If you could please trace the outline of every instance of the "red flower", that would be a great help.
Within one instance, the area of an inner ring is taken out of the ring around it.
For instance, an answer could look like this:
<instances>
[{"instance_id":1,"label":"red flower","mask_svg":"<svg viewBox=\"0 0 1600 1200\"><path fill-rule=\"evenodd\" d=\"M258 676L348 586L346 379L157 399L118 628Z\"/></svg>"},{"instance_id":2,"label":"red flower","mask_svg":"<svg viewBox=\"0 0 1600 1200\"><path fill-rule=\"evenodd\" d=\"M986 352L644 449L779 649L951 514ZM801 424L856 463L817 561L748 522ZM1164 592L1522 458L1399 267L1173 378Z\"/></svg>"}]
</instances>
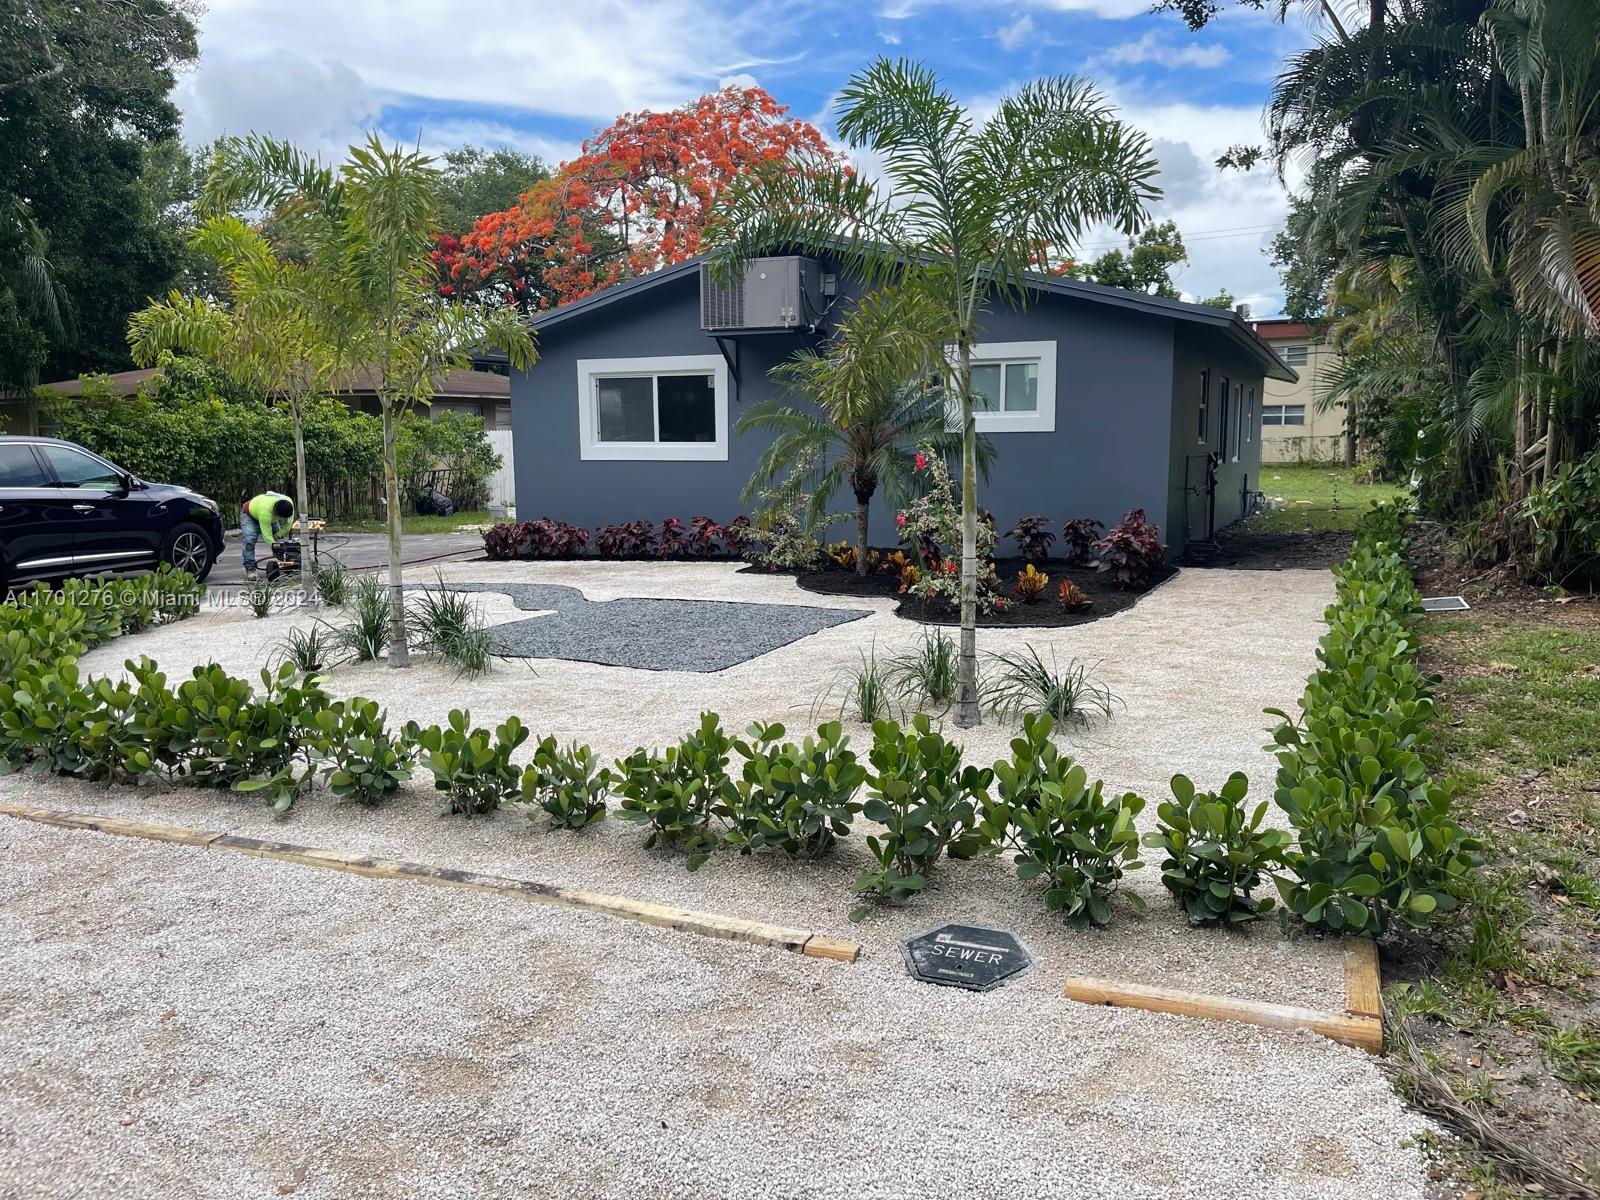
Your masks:
<instances>
[{"instance_id":1,"label":"red flower","mask_svg":"<svg viewBox=\"0 0 1600 1200\"><path fill-rule=\"evenodd\" d=\"M897 522L899 526L904 527L907 523L907 516L903 513L897 514Z\"/></svg>"},{"instance_id":2,"label":"red flower","mask_svg":"<svg viewBox=\"0 0 1600 1200\"><path fill-rule=\"evenodd\" d=\"M915 457L915 470L920 471L925 470L927 463L926 457L923 454L919 453Z\"/></svg>"},{"instance_id":3,"label":"red flower","mask_svg":"<svg viewBox=\"0 0 1600 1200\"><path fill-rule=\"evenodd\" d=\"M997 609L1003 609L1006 603L1003 598L996 598L995 605Z\"/></svg>"}]
</instances>

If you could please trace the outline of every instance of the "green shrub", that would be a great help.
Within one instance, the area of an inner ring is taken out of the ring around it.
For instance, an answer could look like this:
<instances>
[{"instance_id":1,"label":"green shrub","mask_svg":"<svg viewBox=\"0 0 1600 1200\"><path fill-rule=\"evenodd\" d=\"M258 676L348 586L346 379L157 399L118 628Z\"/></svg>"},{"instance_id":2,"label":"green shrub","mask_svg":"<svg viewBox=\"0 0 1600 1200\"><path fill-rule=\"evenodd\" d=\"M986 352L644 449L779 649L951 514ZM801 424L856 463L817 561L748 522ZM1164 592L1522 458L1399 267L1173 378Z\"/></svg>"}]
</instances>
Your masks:
<instances>
[{"instance_id":1,"label":"green shrub","mask_svg":"<svg viewBox=\"0 0 1600 1200\"><path fill-rule=\"evenodd\" d=\"M511 760L512 754L530 735L516 716L510 717L491 734L481 728L473 729L469 710L451 710L445 726L420 727L414 722L407 723L405 737L420 746L422 763L433 775L436 790L442 793L439 803L445 813L468 815L493 813L520 785L520 773Z\"/></svg>"},{"instance_id":2,"label":"green shrub","mask_svg":"<svg viewBox=\"0 0 1600 1200\"><path fill-rule=\"evenodd\" d=\"M91 703L81 685L76 661L65 656L54 662L35 662L20 667L0 682L0 759L9 773L30 765L37 771L52 770L75 775L82 767L81 753L72 742L77 718Z\"/></svg>"},{"instance_id":3,"label":"green shrub","mask_svg":"<svg viewBox=\"0 0 1600 1200\"><path fill-rule=\"evenodd\" d=\"M1272 896L1256 899L1252 892L1281 865L1291 837L1284 831L1261 826L1269 804L1263 800L1248 816L1243 803L1249 787L1245 774L1234 772L1218 793L1198 793L1189 778L1177 774L1170 782L1174 800L1158 805L1159 822L1156 831L1145 836L1144 845L1166 853L1161 866L1163 883L1194 925L1212 922L1236 924L1257 920L1275 906Z\"/></svg>"},{"instance_id":4,"label":"green shrub","mask_svg":"<svg viewBox=\"0 0 1600 1200\"><path fill-rule=\"evenodd\" d=\"M870 753L869 796L863 807L863 816L886 827L884 836L870 835L865 839L876 864L859 875L854 890L867 901L907 900L925 888L928 874L945 853L954 858L971 858L991 845L979 824L975 798L985 793L992 773L961 764L962 749L934 731L927 714L917 714L907 729L891 721L874 722L874 743ZM868 911L867 903L852 910L851 921L860 921Z\"/></svg>"},{"instance_id":5,"label":"green shrub","mask_svg":"<svg viewBox=\"0 0 1600 1200\"><path fill-rule=\"evenodd\" d=\"M1046 908L1076 930L1107 924L1112 918L1111 899L1125 871L1141 867L1134 819L1145 803L1133 792L1106 799L1101 781L1088 782L1084 768L1059 750L1050 737L1054 724L1047 714L1024 715L1021 735L1013 740L1011 758L994 763L995 798L986 804L982 826L989 840L1013 850L1019 880L1044 879ZM1129 893L1129 901L1141 909L1145 906L1137 894Z\"/></svg>"},{"instance_id":6,"label":"green shrub","mask_svg":"<svg viewBox=\"0 0 1600 1200\"><path fill-rule=\"evenodd\" d=\"M715 811L729 824L723 842L747 854L762 848L778 848L790 857L814 857L830 848L837 838L848 834L853 817L863 809L852 797L867 777L838 721L825 723L798 745L783 740L786 730L780 723L754 723L747 730L747 738L732 743L744 761L741 775Z\"/></svg>"},{"instance_id":7,"label":"green shrub","mask_svg":"<svg viewBox=\"0 0 1600 1200\"><path fill-rule=\"evenodd\" d=\"M1433 680L1416 667L1413 625L1421 606L1404 558L1404 509L1381 504L1362 517L1349 560L1335 571L1336 596L1318 652L1319 665L1301 699L1299 720L1278 709L1267 710L1281 721L1272 734L1279 765L1275 800L1297 830L1297 847L1286 856L1291 875L1276 881L1284 902L1308 924L1333 931L1381 935L1395 918L1419 927L1456 906L1469 872L1481 861L1480 845L1452 820L1450 788L1430 781L1421 753L1431 738Z\"/></svg>"},{"instance_id":8,"label":"green shrub","mask_svg":"<svg viewBox=\"0 0 1600 1200\"><path fill-rule=\"evenodd\" d=\"M286 812L312 776L317 714L330 706L331 700L315 678L302 676L290 662L260 671L261 693L255 693L247 682L230 676L217 664L200 665L177 690L179 717L188 716L188 772L196 783L247 793L264 793L275 812Z\"/></svg>"},{"instance_id":9,"label":"green shrub","mask_svg":"<svg viewBox=\"0 0 1600 1200\"><path fill-rule=\"evenodd\" d=\"M532 763L522 773L520 800L548 814L551 827L577 830L602 820L606 813L606 795L616 776L598 758L588 746L575 743L562 749L553 736L539 741Z\"/></svg>"},{"instance_id":10,"label":"green shrub","mask_svg":"<svg viewBox=\"0 0 1600 1200\"><path fill-rule=\"evenodd\" d=\"M301 672L315 674L337 664L348 651L337 630L320 621L309 626L291 629L278 649L280 661L291 663Z\"/></svg>"},{"instance_id":11,"label":"green shrub","mask_svg":"<svg viewBox=\"0 0 1600 1200\"><path fill-rule=\"evenodd\" d=\"M699 868L715 847L716 840L707 830L715 804L733 790L727 770L732 744L715 713L702 712L698 728L679 743L658 754L641 747L617 762L618 783L615 790L621 797L617 818L647 825L646 849L659 844L688 853L690 870Z\"/></svg>"},{"instance_id":12,"label":"green shrub","mask_svg":"<svg viewBox=\"0 0 1600 1200\"><path fill-rule=\"evenodd\" d=\"M312 721L316 753L332 793L372 806L391 796L411 774L411 756L406 744L389 733L385 716L378 703L358 696L336 703L315 714Z\"/></svg>"}]
</instances>

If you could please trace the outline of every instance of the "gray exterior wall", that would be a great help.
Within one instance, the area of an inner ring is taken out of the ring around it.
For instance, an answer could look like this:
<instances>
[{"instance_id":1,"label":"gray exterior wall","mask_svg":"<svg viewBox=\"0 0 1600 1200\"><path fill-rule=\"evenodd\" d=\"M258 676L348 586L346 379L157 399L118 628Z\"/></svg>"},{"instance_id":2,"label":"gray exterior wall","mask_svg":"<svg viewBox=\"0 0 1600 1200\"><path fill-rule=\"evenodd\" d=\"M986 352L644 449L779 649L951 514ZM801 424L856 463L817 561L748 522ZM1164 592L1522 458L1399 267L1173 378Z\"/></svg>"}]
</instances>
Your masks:
<instances>
[{"instance_id":1,"label":"gray exterior wall","mask_svg":"<svg viewBox=\"0 0 1600 1200\"><path fill-rule=\"evenodd\" d=\"M738 419L750 406L777 394L766 372L804 343L798 335L776 334L739 338L739 382L731 385L729 459L715 462L587 461L580 458L577 360L716 353L715 341L700 331L698 279L692 272L538 332L539 362L512 377L517 513L522 520L547 516L587 527L636 519L708 515L723 522L751 507L741 499L766 439L736 434ZM1111 525L1129 508L1142 507L1158 523L1170 521L1172 387L1180 372L1174 361L1176 321L1070 297L1046 295L1023 313L1001 308L988 315L980 332L980 342L1056 340L1056 431L992 433L997 460L988 482L980 482L980 503L993 512L1003 531L1022 514L1041 513L1056 524L1073 517L1096 517ZM875 497L871 536L881 546L896 542L891 506ZM853 508L851 497L840 494L833 505L838 512ZM829 536L851 536L841 526Z\"/></svg>"},{"instance_id":2,"label":"gray exterior wall","mask_svg":"<svg viewBox=\"0 0 1600 1200\"><path fill-rule=\"evenodd\" d=\"M1260 490L1260 413L1264 378L1261 367L1220 339L1197 336L1194 331L1179 327L1174 338L1170 456L1171 468L1167 501L1166 536L1170 557L1177 558L1188 540L1206 537L1206 497L1202 494L1207 456L1220 449L1221 425L1220 389L1223 378L1240 387L1245 400L1243 411L1230 403L1229 456L1218 468L1215 507L1215 529L1220 529L1243 516L1243 489ZM1211 391L1205 440L1199 438L1199 412L1202 373L1208 371ZM1248 403L1253 389L1254 405Z\"/></svg>"}]
</instances>

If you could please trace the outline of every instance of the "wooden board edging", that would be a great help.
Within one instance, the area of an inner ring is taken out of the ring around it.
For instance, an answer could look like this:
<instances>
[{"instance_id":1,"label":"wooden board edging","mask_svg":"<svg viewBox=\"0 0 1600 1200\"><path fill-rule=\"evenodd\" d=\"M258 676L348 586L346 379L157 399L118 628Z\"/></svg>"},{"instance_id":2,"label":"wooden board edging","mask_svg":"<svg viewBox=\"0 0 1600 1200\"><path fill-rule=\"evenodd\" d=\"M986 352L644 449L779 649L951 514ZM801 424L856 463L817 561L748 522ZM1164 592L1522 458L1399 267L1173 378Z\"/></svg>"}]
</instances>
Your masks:
<instances>
[{"instance_id":1,"label":"wooden board edging","mask_svg":"<svg viewBox=\"0 0 1600 1200\"><path fill-rule=\"evenodd\" d=\"M862 949L859 943L772 924L672 907L623 897L457 869L185 827L0 803L0 814L62 828L79 829L237 853L366 876L475 890L529 901L599 913L689 933L774 947L810 957L855 963Z\"/></svg>"},{"instance_id":2,"label":"wooden board edging","mask_svg":"<svg viewBox=\"0 0 1600 1200\"><path fill-rule=\"evenodd\" d=\"M1068 998L1090 1004L1124 1007L1206 1019L1231 1021L1284 1030L1308 1030L1344 1044L1379 1054L1382 1047L1382 1028L1380 1020L1287 1005L1256 1002L1231 997L1203 994L1078 976L1068 980L1065 993Z\"/></svg>"}]
</instances>

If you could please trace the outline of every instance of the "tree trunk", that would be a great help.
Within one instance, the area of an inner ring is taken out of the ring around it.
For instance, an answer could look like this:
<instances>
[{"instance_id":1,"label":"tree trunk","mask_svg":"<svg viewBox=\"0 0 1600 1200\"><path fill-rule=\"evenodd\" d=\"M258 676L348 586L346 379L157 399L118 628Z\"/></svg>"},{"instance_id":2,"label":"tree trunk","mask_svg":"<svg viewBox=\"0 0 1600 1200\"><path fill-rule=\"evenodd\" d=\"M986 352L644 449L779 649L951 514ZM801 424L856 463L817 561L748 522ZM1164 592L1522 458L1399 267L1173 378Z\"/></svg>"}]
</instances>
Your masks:
<instances>
[{"instance_id":1,"label":"tree trunk","mask_svg":"<svg viewBox=\"0 0 1600 1200\"><path fill-rule=\"evenodd\" d=\"M1527 381L1527 339L1525 333L1518 338L1517 351L1517 377L1514 422L1513 461L1511 476L1512 499L1520 500L1526 495L1525 480L1525 461L1528 442L1530 396Z\"/></svg>"},{"instance_id":2,"label":"tree trunk","mask_svg":"<svg viewBox=\"0 0 1600 1200\"><path fill-rule=\"evenodd\" d=\"M402 516L398 486L397 441L392 399L386 395L380 395L383 436L383 465L388 541L388 584L391 609L391 627L387 661L390 668L409 668L411 664L406 634L402 561L403 557L401 527Z\"/></svg>"},{"instance_id":3,"label":"tree trunk","mask_svg":"<svg viewBox=\"0 0 1600 1200\"><path fill-rule=\"evenodd\" d=\"M290 396L293 429L296 484L296 503L299 538L302 544L302 555L309 540L308 507L308 486L303 429L303 395L297 393ZM317 594L315 588L306 589L304 570L302 566L302 589L310 592L312 608L317 606Z\"/></svg>"},{"instance_id":4,"label":"tree trunk","mask_svg":"<svg viewBox=\"0 0 1600 1200\"><path fill-rule=\"evenodd\" d=\"M978 694L975 633L977 585L977 530L975 422L970 393L971 346L969 332L963 329L959 345L958 384L962 429L961 481L962 547L960 591L960 637L954 723L959 728L973 728L981 725L981 713Z\"/></svg>"},{"instance_id":5,"label":"tree trunk","mask_svg":"<svg viewBox=\"0 0 1600 1200\"><path fill-rule=\"evenodd\" d=\"M868 572L867 568L869 525L869 507L870 499L857 499L857 516L858 538L855 571L858 576L865 577Z\"/></svg>"}]
</instances>

